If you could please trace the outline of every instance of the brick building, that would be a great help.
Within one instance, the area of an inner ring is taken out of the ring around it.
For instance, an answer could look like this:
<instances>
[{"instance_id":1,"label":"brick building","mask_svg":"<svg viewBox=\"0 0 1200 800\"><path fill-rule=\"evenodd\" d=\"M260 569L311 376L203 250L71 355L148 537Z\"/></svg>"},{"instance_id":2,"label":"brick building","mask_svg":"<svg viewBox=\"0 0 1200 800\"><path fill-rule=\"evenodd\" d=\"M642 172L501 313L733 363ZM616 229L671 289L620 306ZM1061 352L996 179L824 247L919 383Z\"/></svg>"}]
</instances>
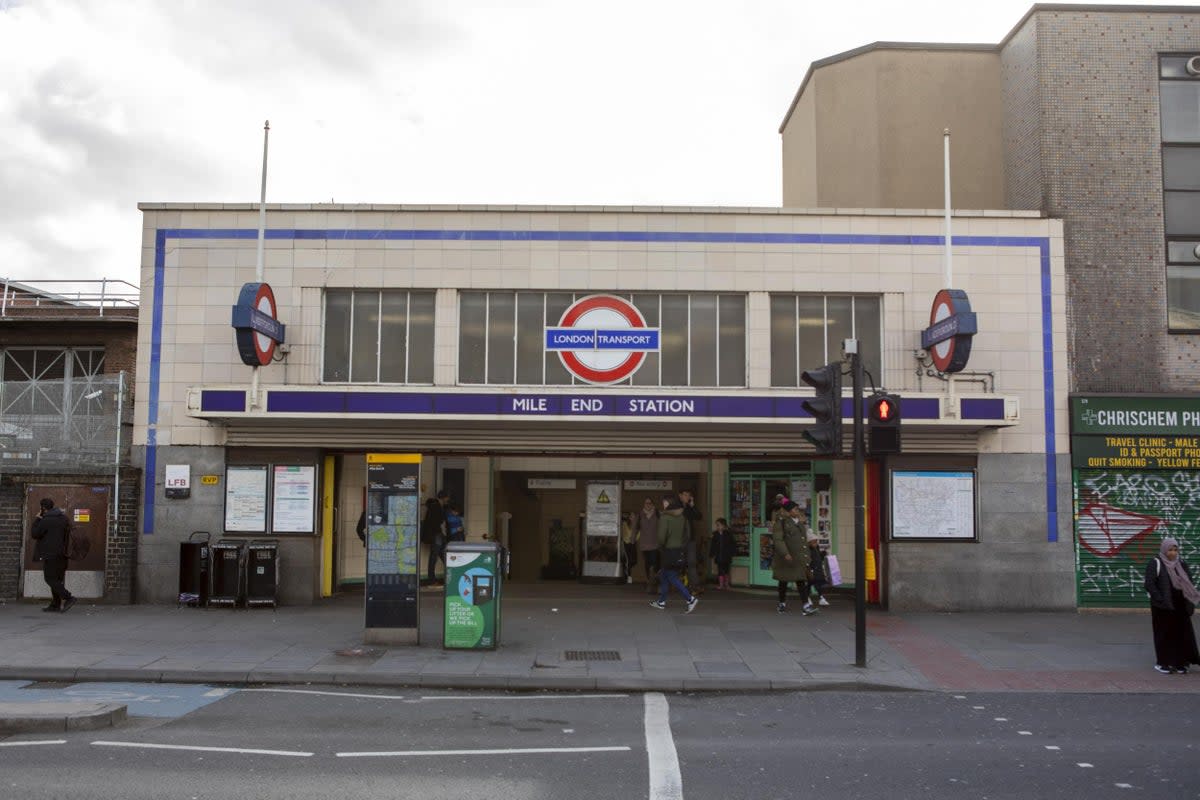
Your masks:
<instances>
[{"instance_id":1,"label":"brick building","mask_svg":"<svg viewBox=\"0 0 1200 800\"><path fill-rule=\"evenodd\" d=\"M79 596L105 602L132 602L136 561L136 500L140 491L140 471L129 463L137 335L137 288L120 282L66 281L3 282L0 294L0 598L48 598L39 565L31 559L32 541L28 534L39 498L49 495L72 518L73 524L86 530L94 545L84 561L71 564L67 585Z\"/></svg>"}]
</instances>

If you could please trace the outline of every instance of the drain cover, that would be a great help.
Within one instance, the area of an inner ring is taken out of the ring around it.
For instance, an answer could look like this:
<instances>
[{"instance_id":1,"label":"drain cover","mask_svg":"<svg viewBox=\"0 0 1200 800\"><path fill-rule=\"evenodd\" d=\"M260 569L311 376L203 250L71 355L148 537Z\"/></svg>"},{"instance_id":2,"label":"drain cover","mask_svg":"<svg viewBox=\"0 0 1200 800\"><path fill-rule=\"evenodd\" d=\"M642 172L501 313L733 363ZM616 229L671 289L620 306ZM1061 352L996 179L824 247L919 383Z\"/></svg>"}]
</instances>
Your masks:
<instances>
[{"instance_id":1,"label":"drain cover","mask_svg":"<svg viewBox=\"0 0 1200 800\"><path fill-rule=\"evenodd\" d=\"M619 651L615 650L569 650L564 652L564 659L568 661L617 661L621 660Z\"/></svg>"}]
</instances>

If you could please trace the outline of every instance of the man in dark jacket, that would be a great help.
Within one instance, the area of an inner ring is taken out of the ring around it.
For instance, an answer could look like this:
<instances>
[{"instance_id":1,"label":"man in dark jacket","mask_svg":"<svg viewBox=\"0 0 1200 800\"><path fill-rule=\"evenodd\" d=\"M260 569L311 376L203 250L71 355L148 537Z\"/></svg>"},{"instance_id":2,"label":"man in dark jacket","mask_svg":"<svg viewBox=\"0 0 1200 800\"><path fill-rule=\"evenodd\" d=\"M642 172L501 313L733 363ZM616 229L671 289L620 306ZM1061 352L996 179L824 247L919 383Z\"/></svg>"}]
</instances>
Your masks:
<instances>
[{"instance_id":1,"label":"man in dark jacket","mask_svg":"<svg viewBox=\"0 0 1200 800\"><path fill-rule=\"evenodd\" d=\"M435 570L438 559L445 563L446 523L446 515L445 508L449 500L449 493L445 490L439 490L435 498L429 498L425 504L425 510L420 529L420 537L422 544L428 545L427 573L428 581L433 583L436 579Z\"/></svg>"},{"instance_id":2,"label":"man in dark jacket","mask_svg":"<svg viewBox=\"0 0 1200 800\"><path fill-rule=\"evenodd\" d=\"M700 524L702 517L700 510L696 507L694 493L691 489L683 489L677 495L685 522L687 569L690 590L696 594L703 594L707 577L708 543L708 534Z\"/></svg>"},{"instance_id":3,"label":"man in dark jacket","mask_svg":"<svg viewBox=\"0 0 1200 800\"><path fill-rule=\"evenodd\" d=\"M35 559L42 561L44 579L52 592L52 602L42 610L49 612L65 612L75 604L76 598L65 588L65 579L67 567L67 547L70 528L70 522L63 511L55 507L52 498L43 498L40 502L40 512L34 522L31 535L36 542Z\"/></svg>"}]
</instances>

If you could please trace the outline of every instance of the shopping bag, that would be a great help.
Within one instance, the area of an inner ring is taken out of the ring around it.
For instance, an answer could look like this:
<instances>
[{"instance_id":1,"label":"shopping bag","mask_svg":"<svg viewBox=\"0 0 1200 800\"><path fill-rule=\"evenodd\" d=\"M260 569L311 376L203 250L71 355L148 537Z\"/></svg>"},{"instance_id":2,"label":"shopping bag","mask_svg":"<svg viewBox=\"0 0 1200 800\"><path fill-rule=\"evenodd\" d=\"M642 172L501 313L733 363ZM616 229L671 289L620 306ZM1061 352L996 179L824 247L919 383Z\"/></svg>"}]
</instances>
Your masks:
<instances>
[{"instance_id":1,"label":"shopping bag","mask_svg":"<svg viewBox=\"0 0 1200 800\"><path fill-rule=\"evenodd\" d=\"M831 554L826 556L826 564L829 577L830 586L837 586L841 584L842 578L838 558Z\"/></svg>"}]
</instances>

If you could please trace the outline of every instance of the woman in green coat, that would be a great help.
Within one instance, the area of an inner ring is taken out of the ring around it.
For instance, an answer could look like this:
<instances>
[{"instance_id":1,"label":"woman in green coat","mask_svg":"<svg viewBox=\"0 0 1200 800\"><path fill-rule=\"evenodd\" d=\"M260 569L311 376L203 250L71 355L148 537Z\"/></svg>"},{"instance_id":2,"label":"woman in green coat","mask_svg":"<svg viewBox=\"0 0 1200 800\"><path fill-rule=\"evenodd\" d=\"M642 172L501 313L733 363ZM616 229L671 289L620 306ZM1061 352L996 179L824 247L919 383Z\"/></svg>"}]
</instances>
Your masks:
<instances>
[{"instance_id":1,"label":"woman in green coat","mask_svg":"<svg viewBox=\"0 0 1200 800\"><path fill-rule=\"evenodd\" d=\"M774 554L772 564L774 578L778 583L778 601L777 613L787 613L787 588L789 582L795 581L800 597L805 601L801 612L807 616L816 611L809 598L808 583L810 560L807 544L807 520L799 504L790 501L784 505L785 513L779 516L773 528Z\"/></svg>"}]
</instances>

